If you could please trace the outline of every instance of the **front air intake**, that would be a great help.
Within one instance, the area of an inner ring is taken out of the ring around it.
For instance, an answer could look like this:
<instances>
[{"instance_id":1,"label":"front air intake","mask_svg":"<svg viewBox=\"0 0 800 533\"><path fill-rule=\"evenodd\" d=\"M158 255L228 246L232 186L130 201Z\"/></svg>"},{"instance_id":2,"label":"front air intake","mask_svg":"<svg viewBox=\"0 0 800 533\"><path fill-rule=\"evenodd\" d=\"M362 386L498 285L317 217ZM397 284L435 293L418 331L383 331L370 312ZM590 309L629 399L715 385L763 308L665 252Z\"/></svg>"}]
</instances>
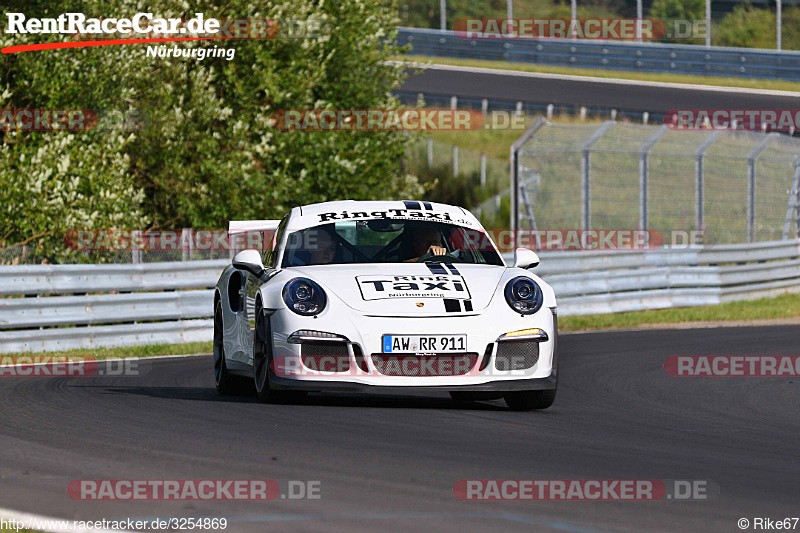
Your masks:
<instances>
[{"instance_id":1,"label":"front air intake","mask_svg":"<svg viewBox=\"0 0 800 533\"><path fill-rule=\"evenodd\" d=\"M524 370L533 367L538 362L539 356L539 342L533 342L521 341L519 342L500 342L495 357L495 368L500 371Z\"/></svg>"},{"instance_id":2,"label":"front air intake","mask_svg":"<svg viewBox=\"0 0 800 533\"><path fill-rule=\"evenodd\" d=\"M309 369L318 371L331 372L348 372L350 367L350 358L348 351L347 343L341 342L303 342L301 345L301 358L304 366Z\"/></svg>"}]
</instances>

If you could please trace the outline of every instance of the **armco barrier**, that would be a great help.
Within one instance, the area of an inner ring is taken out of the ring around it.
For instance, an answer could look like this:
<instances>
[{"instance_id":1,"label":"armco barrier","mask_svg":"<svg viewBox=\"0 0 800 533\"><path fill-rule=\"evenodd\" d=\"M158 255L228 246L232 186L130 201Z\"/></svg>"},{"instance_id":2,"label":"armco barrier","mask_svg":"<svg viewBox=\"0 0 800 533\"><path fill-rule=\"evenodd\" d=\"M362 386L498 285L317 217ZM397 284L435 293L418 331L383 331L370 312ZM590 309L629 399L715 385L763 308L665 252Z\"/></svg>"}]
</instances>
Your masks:
<instances>
[{"instance_id":1,"label":"armco barrier","mask_svg":"<svg viewBox=\"0 0 800 533\"><path fill-rule=\"evenodd\" d=\"M683 249L660 249L640 252L608 251L576 253L572 252L542 252L542 264L533 270L552 286L558 297L559 313L565 315L620 312L659 308L709 305L776 295L788 292L800 292L800 240L723 245Z\"/></svg>"},{"instance_id":2,"label":"armco barrier","mask_svg":"<svg viewBox=\"0 0 800 533\"><path fill-rule=\"evenodd\" d=\"M588 68L735 77L792 80L800 80L800 52L737 48L670 44L551 39L511 39L489 40L461 38L451 31L413 28L400 28L397 40L400 45L410 45L412 54L419 55L507 61Z\"/></svg>"},{"instance_id":3,"label":"armco barrier","mask_svg":"<svg viewBox=\"0 0 800 533\"><path fill-rule=\"evenodd\" d=\"M80 265L25 265L0 267L0 353L64 350L97 346L125 346L142 344L175 343L211 340L213 330L212 316L213 288L228 260L126 264Z\"/></svg>"},{"instance_id":4,"label":"armco barrier","mask_svg":"<svg viewBox=\"0 0 800 533\"><path fill-rule=\"evenodd\" d=\"M212 314L213 288L227 260L119 265L0 266L0 353L63 350L96 346L122 346L211 340L213 328ZM541 252L541 265L532 270L553 286L559 301L559 313L563 315L614 312L673 307L708 305L800 291L800 240L676 249L637 251Z\"/></svg>"}]
</instances>

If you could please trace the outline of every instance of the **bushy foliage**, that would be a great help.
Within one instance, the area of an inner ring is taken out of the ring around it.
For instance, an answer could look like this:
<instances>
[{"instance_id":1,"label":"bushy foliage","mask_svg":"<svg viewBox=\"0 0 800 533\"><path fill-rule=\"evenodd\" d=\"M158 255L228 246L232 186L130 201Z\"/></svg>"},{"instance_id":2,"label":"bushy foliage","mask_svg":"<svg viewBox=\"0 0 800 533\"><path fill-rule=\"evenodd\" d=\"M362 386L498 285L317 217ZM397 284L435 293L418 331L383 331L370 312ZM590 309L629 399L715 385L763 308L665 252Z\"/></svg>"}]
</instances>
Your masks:
<instances>
[{"instance_id":1,"label":"bushy foliage","mask_svg":"<svg viewBox=\"0 0 800 533\"><path fill-rule=\"evenodd\" d=\"M751 5L741 5L736 7L722 19L712 34L713 44L724 46L776 49L776 13L772 10L755 7ZM800 50L800 34L796 30L800 25L800 9L796 6L784 6L782 14L782 48L788 50Z\"/></svg>"},{"instance_id":2,"label":"bushy foliage","mask_svg":"<svg viewBox=\"0 0 800 533\"><path fill-rule=\"evenodd\" d=\"M0 247L39 235L89 227L223 227L230 218L277 218L294 205L345 198L364 199L414 197L423 192L415 178L402 172L406 139L398 132L282 132L275 128L270 116L279 109L378 109L399 107L391 92L404 76L401 68L383 62L397 51L391 44L398 8L379 0L297 0L269 3L246 0L63 0L57 1L27 0L21 5L0 8L3 22L7 11L21 11L29 17L54 16L75 10L91 17L130 17L139 12L153 12L156 16L189 18L201 11L208 18L269 18L294 21L293 30L271 40L203 41L167 44L181 48L220 46L237 50L233 60L146 57L147 44L133 44L0 55L0 106L8 108L87 109L137 116L136 127L76 133L7 132L0 143L0 209L3 219ZM69 36L0 34L0 45L7 46Z\"/></svg>"}]
</instances>

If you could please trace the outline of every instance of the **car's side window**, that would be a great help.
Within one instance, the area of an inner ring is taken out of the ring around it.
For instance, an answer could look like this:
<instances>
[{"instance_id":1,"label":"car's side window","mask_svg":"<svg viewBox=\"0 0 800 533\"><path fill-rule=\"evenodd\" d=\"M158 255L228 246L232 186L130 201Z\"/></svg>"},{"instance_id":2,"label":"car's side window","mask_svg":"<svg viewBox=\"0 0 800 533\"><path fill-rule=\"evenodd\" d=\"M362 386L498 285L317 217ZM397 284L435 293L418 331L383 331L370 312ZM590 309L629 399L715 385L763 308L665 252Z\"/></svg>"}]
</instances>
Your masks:
<instances>
[{"instance_id":1,"label":"car's side window","mask_svg":"<svg viewBox=\"0 0 800 533\"><path fill-rule=\"evenodd\" d=\"M275 235L275 244L272 250L265 253L264 260L264 264L269 267L277 268L277 262L279 253L279 249L289 216L288 213L280 222Z\"/></svg>"}]
</instances>

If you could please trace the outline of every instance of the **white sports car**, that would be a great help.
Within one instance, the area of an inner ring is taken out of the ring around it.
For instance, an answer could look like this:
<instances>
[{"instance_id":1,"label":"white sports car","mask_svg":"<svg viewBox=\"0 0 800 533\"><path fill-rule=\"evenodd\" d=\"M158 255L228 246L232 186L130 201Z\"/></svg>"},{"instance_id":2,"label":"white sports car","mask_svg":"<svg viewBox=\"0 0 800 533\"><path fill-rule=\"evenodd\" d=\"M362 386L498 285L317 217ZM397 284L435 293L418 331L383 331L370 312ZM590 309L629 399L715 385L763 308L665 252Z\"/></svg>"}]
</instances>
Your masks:
<instances>
[{"instance_id":1,"label":"white sports car","mask_svg":"<svg viewBox=\"0 0 800 533\"><path fill-rule=\"evenodd\" d=\"M538 264L538 257L531 249L516 249L513 266L508 267L477 219L463 208L422 201L339 201L296 207L280 221L231 221L230 232L274 230L271 251L244 250L236 255L217 283L214 301L214 362L216 387L222 395L239 392L243 379L253 384L261 401L297 400L309 391L447 390L456 402L504 398L509 407L519 410L542 409L553 405L557 384L557 303L552 288L527 269Z\"/></svg>"}]
</instances>

